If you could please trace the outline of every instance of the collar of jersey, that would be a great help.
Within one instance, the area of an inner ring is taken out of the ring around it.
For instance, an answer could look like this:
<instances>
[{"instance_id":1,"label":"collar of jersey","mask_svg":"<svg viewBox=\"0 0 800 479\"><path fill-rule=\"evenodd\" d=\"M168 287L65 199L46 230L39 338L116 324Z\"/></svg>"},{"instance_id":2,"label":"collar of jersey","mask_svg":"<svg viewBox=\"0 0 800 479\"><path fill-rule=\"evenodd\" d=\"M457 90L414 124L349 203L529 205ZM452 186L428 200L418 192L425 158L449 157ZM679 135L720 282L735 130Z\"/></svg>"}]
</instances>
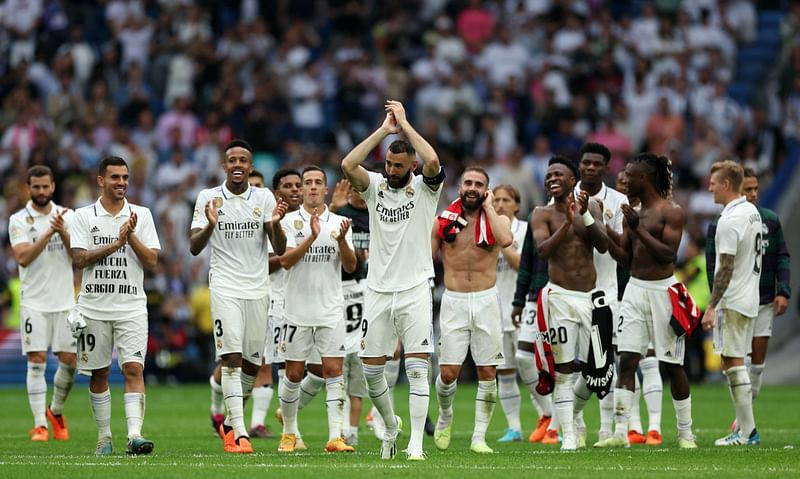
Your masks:
<instances>
[{"instance_id":1,"label":"collar of jersey","mask_svg":"<svg viewBox=\"0 0 800 479\"><path fill-rule=\"evenodd\" d=\"M222 194L225 199L230 199L236 197L246 200L249 200L253 190L248 183L248 185L246 190L240 194L235 194L230 191L227 187L225 181L221 186Z\"/></svg>"},{"instance_id":2,"label":"collar of jersey","mask_svg":"<svg viewBox=\"0 0 800 479\"><path fill-rule=\"evenodd\" d=\"M608 192L608 188L605 182L601 182L601 188L597 194L590 196L596 199L605 200ZM574 189L574 193L580 193L581 189L581 181L578 181Z\"/></svg>"},{"instance_id":3,"label":"collar of jersey","mask_svg":"<svg viewBox=\"0 0 800 479\"><path fill-rule=\"evenodd\" d=\"M400 191L404 191L406 188L413 187L414 179L416 175L412 172L409 179L408 183L402 187L396 188L391 187L388 182L388 179L385 175L383 178L386 185L388 191L398 192Z\"/></svg>"},{"instance_id":4,"label":"collar of jersey","mask_svg":"<svg viewBox=\"0 0 800 479\"><path fill-rule=\"evenodd\" d=\"M34 218L42 216L46 216L46 215L40 212L33 207L33 202L32 200L28 200L25 207L29 216ZM55 203L51 200L50 205L51 203L51 212L53 211L52 208L56 207Z\"/></svg>"},{"instance_id":5,"label":"collar of jersey","mask_svg":"<svg viewBox=\"0 0 800 479\"><path fill-rule=\"evenodd\" d=\"M297 211L299 215L303 218L304 221L310 221L310 214L306 211L302 205ZM328 205L324 205L324 211L319 215L321 221L327 222L330 216L330 212L327 206Z\"/></svg>"},{"instance_id":6,"label":"collar of jersey","mask_svg":"<svg viewBox=\"0 0 800 479\"><path fill-rule=\"evenodd\" d=\"M723 212L728 211L745 202L746 202L746 197L744 196L740 196L740 197L732 201L725 205Z\"/></svg>"},{"instance_id":7,"label":"collar of jersey","mask_svg":"<svg viewBox=\"0 0 800 479\"><path fill-rule=\"evenodd\" d=\"M94 205L95 216L113 216L103 208L99 198ZM124 198L123 206L117 216L130 216L130 207L128 202L126 198Z\"/></svg>"}]
</instances>

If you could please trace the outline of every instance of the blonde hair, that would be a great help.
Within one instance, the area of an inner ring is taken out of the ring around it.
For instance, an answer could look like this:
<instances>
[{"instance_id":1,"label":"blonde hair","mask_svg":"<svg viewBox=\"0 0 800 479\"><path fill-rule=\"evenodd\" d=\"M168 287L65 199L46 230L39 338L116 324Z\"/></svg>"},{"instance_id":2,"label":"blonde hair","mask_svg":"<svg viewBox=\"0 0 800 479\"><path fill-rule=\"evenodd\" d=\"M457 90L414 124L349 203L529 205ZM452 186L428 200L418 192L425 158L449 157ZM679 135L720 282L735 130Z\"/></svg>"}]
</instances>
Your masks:
<instances>
[{"instance_id":1,"label":"blonde hair","mask_svg":"<svg viewBox=\"0 0 800 479\"><path fill-rule=\"evenodd\" d=\"M718 171L722 174L724 178L730 181L732 186L732 191L740 191L743 181L744 175L744 171L742 166L734 161L730 160L726 160L722 161L716 162L711 166L711 175Z\"/></svg>"},{"instance_id":2,"label":"blonde hair","mask_svg":"<svg viewBox=\"0 0 800 479\"><path fill-rule=\"evenodd\" d=\"M493 193L496 194L498 190L503 190L507 192L517 204L521 204L521 196L518 190L513 186L509 184L502 184L497 186L493 189Z\"/></svg>"}]
</instances>

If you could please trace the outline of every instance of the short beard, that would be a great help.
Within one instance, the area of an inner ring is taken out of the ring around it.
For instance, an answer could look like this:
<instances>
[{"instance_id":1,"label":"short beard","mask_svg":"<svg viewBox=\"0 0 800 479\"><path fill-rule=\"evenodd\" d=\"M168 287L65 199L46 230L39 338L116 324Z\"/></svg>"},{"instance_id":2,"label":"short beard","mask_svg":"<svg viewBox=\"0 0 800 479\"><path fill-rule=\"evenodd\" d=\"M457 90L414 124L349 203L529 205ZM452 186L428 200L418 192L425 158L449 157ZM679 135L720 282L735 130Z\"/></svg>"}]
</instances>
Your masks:
<instances>
[{"instance_id":1,"label":"short beard","mask_svg":"<svg viewBox=\"0 0 800 479\"><path fill-rule=\"evenodd\" d=\"M464 194L460 194L460 198L462 206L462 209L468 212L473 212L478 210L482 205L482 200L480 197L474 200L469 198Z\"/></svg>"},{"instance_id":2,"label":"short beard","mask_svg":"<svg viewBox=\"0 0 800 479\"><path fill-rule=\"evenodd\" d=\"M43 198L37 196L37 197L32 198L32 200L36 205L40 207L44 207L48 204L49 204L52 199L52 196L47 196Z\"/></svg>"},{"instance_id":3,"label":"short beard","mask_svg":"<svg viewBox=\"0 0 800 479\"><path fill-rule=\"evenodd\" d=\"M390 187L394 189L402 188L407 185L411 176L411 169L402 177L396 181L391 177L387 175L387 182Z\"/></svg>"}]
</instances>

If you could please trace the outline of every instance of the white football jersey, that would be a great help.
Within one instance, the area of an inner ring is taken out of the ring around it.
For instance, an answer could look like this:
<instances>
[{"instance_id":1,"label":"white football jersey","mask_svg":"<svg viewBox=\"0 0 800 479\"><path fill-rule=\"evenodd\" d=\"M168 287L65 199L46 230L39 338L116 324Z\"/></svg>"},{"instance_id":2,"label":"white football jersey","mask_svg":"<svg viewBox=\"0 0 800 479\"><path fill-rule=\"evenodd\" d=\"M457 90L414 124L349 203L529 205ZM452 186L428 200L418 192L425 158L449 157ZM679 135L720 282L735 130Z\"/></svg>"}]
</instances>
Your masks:
<instances>
[{"instance_id":1,"label":"white football jersey","mask_svg":"<svg viewBox=\"0 0 800 479\"><path fill-rule=\"evenodd\" d=\"M512 302L516 288L517 270L514 270L501 252L497 264L497 270L496 285L500 302L503 331L512 331L515 329L512 322L511 317ZM512 221L511 228L513 236L513 241L512 245L517 253L521 253L528 223L514 218Z\"/></svg>"},{"instance_id":2,"label":"white football jersey","mask_svg":"<svg viewBox=\"0 0 800 479\"><path fill-rule=\"evenodd\" d=\"M751 318L755 318L758 314L759 302L759 287L761 267L762 245L762 227L761 218L757 208L743 196L725 205L719 220L715 236L716 254L716 264L719 269L721 254L735 255L733 275L726 291L717 307L721 309L731 309Z\"/></svg>"},{"instance_id":3,"label":"white football jersey","mask_svg":"<svg viewBox=\"0 0 800 479\"><path fill-rule=\"evenodd\" d=\"M85 267L83 271L81 287L77 302L78 310L89 319L108 321L137 317L146 312L146 297L143 284L144 268L129 243L118 250L93 264ZM139 216L134 234L147 249L161 250L160 244L150 210L145 207L129 203L126 199L118 215L113 216L105 210L99 200L93 204L76 210L74 225L71 231L71 245L73 249L93 250L103 248L112 243L118 238L120 228L129 218L132 211Z\"/></svg>"},{"instance_id":4,"label":"white football jersey","mask_svg":"<svg viewBox=\"0 0 800 479\"><path fill-rule=\"evenodd\" d=\"M603 184L599 192L591 197L604 205L602 213L604 224L610 226L616 233L623 234L623 216L621 205L629 203L627 197L618 191ZM608 298L616 299L618 294L617 263L609 253L600 253L595 248L594 253L594 263L597 276L596 287L603 290ZM576 195L581 192L579 181L574 190Z\"/></svg>"},{"instance_id":5,"label":"white football jersey","mask_svg":"<svg viewBox=\"0 0 800 479\"><path fill-rule=\"evenodd\" d=\"M26 267L18 266L21 285L21 306L41 312L54 312L70 310L75 304L74 295L72 261L58 233L55 233L37 258ZM51 221L64 207L51 202L50 212L44 216L33 207L32 201L28 201L25 207L11 216L9 220L9 234L11 247L28 242L32 244L49 230ZM71 233L70 225L74 220L74 212L70 209L63 215L67 230Z\"/></svg>"},{"instance_id":6,"label":"white football jersey","mask_svg":"<svg viewBox=\"0 0 800 479\"><path fill-rule=\"evenodd\" d=\"M341 255L337 239L341 224L346 218L330 212L327 208L320 216L320 233L301 260L286 271L284 319L298 326L332 326L342 321L343 315L343 296L341 280ZM287 239L287 248L295 248L302 243L311 235L310 214L302 208L285 216L281 223ZM345 238L348 245L352 248L352 231L348 229Z\"/></svg>"},{"instance_id":7,"label":"white football jersey","mask_svg":"<svg viewBox=\"0 0 800 479\"><path fill-rule=\"evenodd\" d=\"M407 186L397 189L390 188L387 181L380 173L369 172L370 184L362 194L369 207L370 240L368 276L368 287L379 292L390 292L405 291L426 281L434 276L430 236L442 187L435 191L423 183L423 177L412 173L410 182Z\"/></svg>"},{"instance_id":8,"label":"white football jersey","mask_svg":"<svg viewBox=\"0 0 800 479\"><path fill-rule=\"evenodd\" d=\"M209 289L224 296L242 299L261 299L269 294L268 246L269 241L265 228L271 217L277 201L268 189L249 186L241 195L235 195L223 184L214 188L203 190L198 194L191 229L204 228L209 224L205 214L205 206L209 200L216 204L219 214L217 226L214 230L209 241L211 252L209 276Z\"/></svg>"}]
</instances>

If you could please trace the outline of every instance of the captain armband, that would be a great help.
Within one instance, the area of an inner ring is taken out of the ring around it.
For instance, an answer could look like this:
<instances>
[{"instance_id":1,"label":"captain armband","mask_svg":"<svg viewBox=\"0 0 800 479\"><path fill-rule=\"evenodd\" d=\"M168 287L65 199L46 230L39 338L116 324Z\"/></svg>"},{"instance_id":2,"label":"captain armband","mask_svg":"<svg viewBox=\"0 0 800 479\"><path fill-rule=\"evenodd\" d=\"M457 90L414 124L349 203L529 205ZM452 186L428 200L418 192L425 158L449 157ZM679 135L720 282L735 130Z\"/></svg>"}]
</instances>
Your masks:
<instances>
[{"instance_id":1,"label":"captain armband","mask_svg":"<svg viewBox=\"0 0 800 479\"><path fill-rule=\"evenodd\" d=\"M423 173L423 182L428 185L434 186L443 183L446 176L444 169L441 166L439 173L433 176L425 176Z\"/></svg>"}]
</instances>

